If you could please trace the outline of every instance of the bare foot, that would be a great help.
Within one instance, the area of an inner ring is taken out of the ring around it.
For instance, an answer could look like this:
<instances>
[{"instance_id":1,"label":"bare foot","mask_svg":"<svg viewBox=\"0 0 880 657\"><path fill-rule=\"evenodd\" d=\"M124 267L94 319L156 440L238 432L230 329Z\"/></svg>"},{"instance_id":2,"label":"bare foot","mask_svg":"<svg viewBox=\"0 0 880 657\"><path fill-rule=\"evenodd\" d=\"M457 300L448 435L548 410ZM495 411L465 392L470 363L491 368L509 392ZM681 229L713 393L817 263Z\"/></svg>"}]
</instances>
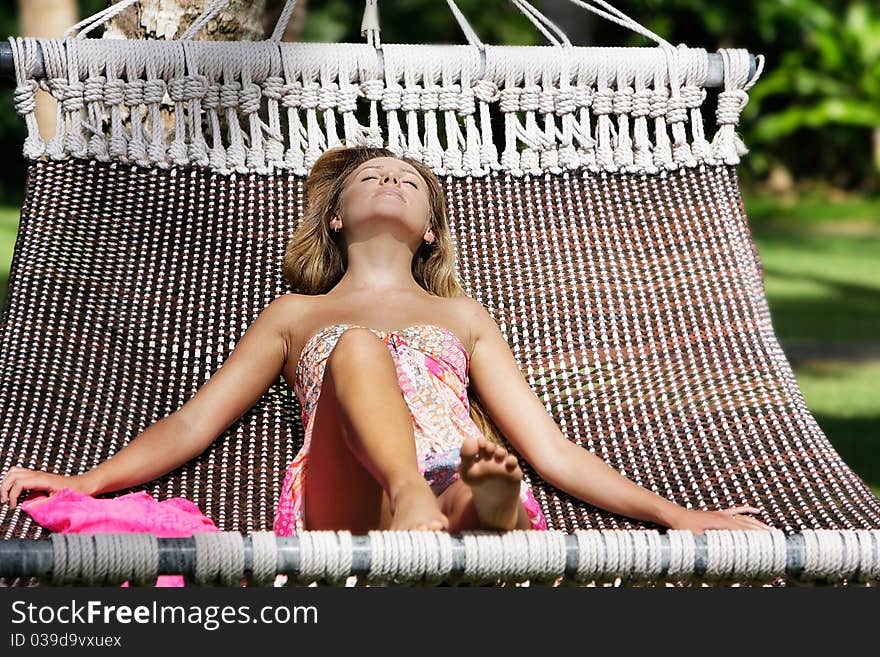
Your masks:
<instances>
[{"instance_id":1,"label":"bare foot","mask_svg":"<svg viewBox=\"0 0 880 657\"><path fill-rule=\"evenodd\" d=\"M461 457L460 474L463 481L470 486L473 492L473 505L482 523L485 528L506 531L515 529L518 521L520 504L519 494L523 473L518 464L517 458L503 447L483 438L475 439L469 436L463 442L460 451Z\"/></svg>"},{"instance_id":2,"label":"bare foot","mask_svg":"<svg viewBox=\"0 0 880 657\"><path fill-rule=\"evenodd\" d=\"M430 486L425 479L401 486L390 500L390 507L392 518L390 530L397 530L401 531L412 530L447 531L449 522L447 516L441 512L439 503Z\"/></svg>"}]
</instances>

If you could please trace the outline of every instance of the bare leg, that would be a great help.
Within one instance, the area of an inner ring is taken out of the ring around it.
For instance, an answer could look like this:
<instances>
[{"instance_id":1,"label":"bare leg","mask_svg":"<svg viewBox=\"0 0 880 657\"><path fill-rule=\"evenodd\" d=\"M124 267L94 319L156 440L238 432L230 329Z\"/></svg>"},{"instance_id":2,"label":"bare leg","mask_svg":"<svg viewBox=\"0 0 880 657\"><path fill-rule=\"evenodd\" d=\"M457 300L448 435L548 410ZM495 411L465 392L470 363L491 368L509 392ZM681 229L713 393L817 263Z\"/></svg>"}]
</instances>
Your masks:
<instances>
[{"instance_id":1,"label":"bare leg","mask_svg":"<svg viewBox=\"0 0 880 657\"><path fill-rule=\"evenodd\" d=\"M523 476L516 457L501 447L481 437L478 442L469 437L462 443L461 478L448 487L439 497L441 508L449 519L449 533L456 534L464 530L487 529L505 530L520 529L529 529L531 525L525 508L519 497L520 484Z\"/></svg>"},{"instance_id":2,"label":"bare leg","mask_svg":"<svg viewBox=\"0 0 880 657\"><path fill-rule=\"evenodd\" d=\"M367 328L354 327L345 331L338 339L327 361L314 423L306 481L305 504L306 526L310 529L348 529L358 535L373 529L405 530L410 529L446 530L448 521L430 487L419 471L411 416L398 384L396 368L386 345Z\"/></svg>"}]
</instances>

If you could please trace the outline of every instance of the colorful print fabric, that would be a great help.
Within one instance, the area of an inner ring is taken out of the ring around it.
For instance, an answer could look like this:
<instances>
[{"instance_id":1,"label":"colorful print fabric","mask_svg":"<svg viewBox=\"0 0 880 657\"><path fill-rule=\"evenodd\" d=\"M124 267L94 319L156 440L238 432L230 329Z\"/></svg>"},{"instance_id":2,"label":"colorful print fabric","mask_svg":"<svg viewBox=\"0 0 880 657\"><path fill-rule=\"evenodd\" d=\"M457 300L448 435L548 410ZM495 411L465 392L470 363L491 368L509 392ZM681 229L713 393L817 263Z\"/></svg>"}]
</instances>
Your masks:
<instances>
[{"instance_id":1,"label":"colorful print fabric","mask_svg":"<svg viewBox=\"0 0 880 657\"><path fill-rule=\"evenodd\" d=\"M482 437L482 433L471 418L467 389L469 382L469 354L452 330L433 325L414 325L401 330L388 332L372 329L387 345L397 368L399 385L412 415L419 468L437 496L459 477L460 447L466 436ZM360 325L339 323L322 328L310 338L303 348L297 368L294 389L301 407L304 432L304 443L287 470L276 514L273 531L278 535L288 535L305 530L303 496L315 410L327 360L338 339L347 328ZM528 513L532 529L547 529L546 520L527 483L523 479L519 495Z\"/></svg>"}]
</instances>

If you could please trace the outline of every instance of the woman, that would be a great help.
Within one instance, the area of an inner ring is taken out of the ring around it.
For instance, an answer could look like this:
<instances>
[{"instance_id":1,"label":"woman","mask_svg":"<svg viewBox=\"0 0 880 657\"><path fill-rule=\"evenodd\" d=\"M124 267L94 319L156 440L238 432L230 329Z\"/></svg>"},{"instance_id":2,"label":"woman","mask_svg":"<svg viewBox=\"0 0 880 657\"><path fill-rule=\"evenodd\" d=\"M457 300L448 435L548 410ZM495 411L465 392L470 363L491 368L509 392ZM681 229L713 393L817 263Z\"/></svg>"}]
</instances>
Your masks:
<instances>
[{"instance_id":1,"label":"woman","mask_svg":"<svg viewBox=\"0 0 880 657\"><path fill-rule=\"evenodd\" d=\"M428 166L379 147L332 148L317 160L306 182L308 211L285 251L283 273L296 293L275 298L257 317L222 367L178 411L154 423L111 458L83 475L62 476L13 466L0 486L0 500L14 506L23 489L56 491L66 487L94 495L149 482L197 456L262 396L281 374L295 390L303 410L304 444L287 470L273 528L283 536L304 529L346 529L361 535L372 529L411 530L546 529L546 523L514 455L503 447L504 439L550 484L586 502L623 515L701 534L704 529L769 529L746 514L760 511L747 505L712 512L686 509L630 481L592 453L568 441L522 375L500 329L480 303L465 295L457 280L442 186Z\"/></svg>"}]
</instances>

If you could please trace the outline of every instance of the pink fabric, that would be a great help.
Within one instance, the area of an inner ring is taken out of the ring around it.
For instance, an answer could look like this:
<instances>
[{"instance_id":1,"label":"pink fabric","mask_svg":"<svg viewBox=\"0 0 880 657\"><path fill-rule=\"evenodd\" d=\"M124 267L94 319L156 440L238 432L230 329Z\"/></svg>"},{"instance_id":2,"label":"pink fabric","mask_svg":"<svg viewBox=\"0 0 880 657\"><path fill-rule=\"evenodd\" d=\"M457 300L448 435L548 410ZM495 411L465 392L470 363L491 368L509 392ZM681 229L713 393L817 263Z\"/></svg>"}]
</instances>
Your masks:
<instances>
[{"instance_id":1,"label":"pink fabric","mask_svg":"<svg viewBox=\"0 0 880 657\"><path fill-rule=\"evenodd\" d=\"M294 382L294 390L300 403L305 434L303 445L287 468L273 527L276 536L288 536L306 531L304 498L311 439L325 370L329 356L341 335L350 327L366 328L378 335L389 348L398 373L398 382L413 419L413 426L419 469L437 496L459 476L460 447L468 434L478 441L484 435L471 417L468 394L470 354L455 333L447 328L431 324L417 324L398 331L384 331L347 323L337 323L318 329L302 348ZM528 515L531 529L548 530L547 521L528 484L523 480L520 487L520 498Z\"/></svg>"},{"instance_id":2,"label":"pink fabric","mask_svg":"<svg viewBox=\"0 0 880 657\"><path fill-rule=\"evenodd\" d=\"M37 494L22 502L22 508L40 525L54 532L67 533L152 533L161 538L188 537L197 532L220 532L212 520L201 513L197 505L187 499L178 497L159 502L144 491L124 495L114 498L99 499L69 488L65 488L48 496ZM180 575L159 575L155 587L184 587L184 578ZM129 586L127 581L122 586Z\"/></svg>"}]
</instances>

